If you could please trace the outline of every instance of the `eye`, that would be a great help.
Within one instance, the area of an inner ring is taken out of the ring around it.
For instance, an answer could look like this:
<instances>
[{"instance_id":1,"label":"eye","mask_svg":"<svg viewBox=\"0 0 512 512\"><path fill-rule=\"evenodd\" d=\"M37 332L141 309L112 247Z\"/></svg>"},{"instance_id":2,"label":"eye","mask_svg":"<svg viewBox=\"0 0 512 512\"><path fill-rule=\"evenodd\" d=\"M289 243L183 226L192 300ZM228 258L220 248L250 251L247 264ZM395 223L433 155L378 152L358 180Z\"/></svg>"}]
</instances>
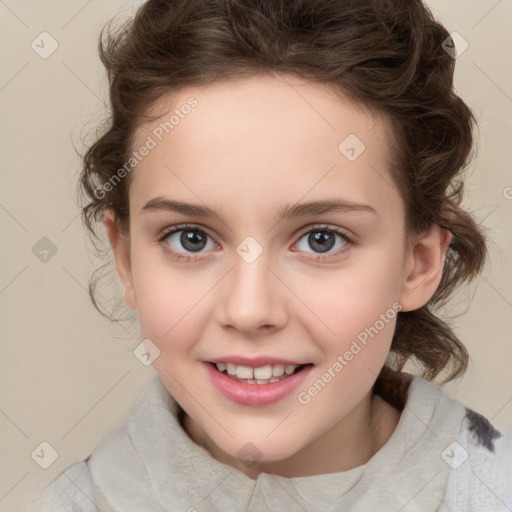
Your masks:
<instances>
[{"instance_id":1,"label":"eye","mask_svg":"<svg viewBox=\"0 0 512 512\"><path fill-rule=\"evenodd\" d=\"M186 226L175 226L164 231L158 241L164 245L173 258L190 260L196 257L185 254L187 253L199 253L205 249L208 250L216 247L216 245L206 232L194 226L184 225ZM183 254L183 249L186 253Z\"/></svg>"},{"instance_id":2,"label":"eye","mask_svg":"<svg viewBox=\"0 0 512 512\"><path fill-rule=\"evenodd\" d=\"M201 253L217 247L217 245L205 231L193 225L181 225L166 229L158 239L172 259L183 261L191 261L200 259ZM299 251L307 253L310 246L313 250L313 255L310 259L320 261L339 256L348 251L353 243L346 233L334 227L326 226L317 226L304 233L296 244ZM331 251L338 248L336 252Z\"/></svg>"},{"instance_id":3,"label":"eye","mask_svg":"<svg viewBox=\"0 0 512 512\"><path fill-rule=\"evenodd\" d=\"M352 242L350 238L343 232L336 228L328 226L319 226L309 230L303 234L297 244L298 249L304 252L310 252L307 250L310 246L316 254L315 259L324 259L327 257L336 256L348 251ZM326 256L321 256L326 253L334 249L339 249L334 254L330 253Z\"/></svg>"}]
</instances>

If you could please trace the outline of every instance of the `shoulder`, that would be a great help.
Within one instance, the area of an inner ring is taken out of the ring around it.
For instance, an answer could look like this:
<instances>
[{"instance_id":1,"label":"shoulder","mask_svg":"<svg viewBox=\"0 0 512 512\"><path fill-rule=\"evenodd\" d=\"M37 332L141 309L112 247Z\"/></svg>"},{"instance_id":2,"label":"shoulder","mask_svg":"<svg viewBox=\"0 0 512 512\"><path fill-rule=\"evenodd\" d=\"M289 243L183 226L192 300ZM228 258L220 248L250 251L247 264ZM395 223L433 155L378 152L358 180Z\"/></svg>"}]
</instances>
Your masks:
<instances>
[{"instance_id":1,"label":"shoulder","mask_svg":"<svg viewBox=\"0 0 512 512\"><path fill-rule=\"evenodd\" d=\"M152 385L148 386L135 401L134 405L123 421L105 434L99 441L86 459L75 463L63 471L27 505L28 512L96 512L100 510L109 510L111 506L104 506L104 490L109 488L117 490L121 482L133 489L141 490L141 482L140 475L144 473L144 468L136 450L134 450L128 430L133 423L143 423L149 413L141 407L159 390L157 382L153 381Z\"/></svg>"},{"instance_id":2,"label":"shoulder","mask_svg":"<svg viewBox=\"0 0 512 512\"><path fill-rule=\"evenodd\" d=\"M454 503L454 509L458 510L464 506L471 510L480 510L483 505L486 510L501 511L512 511L512 439L506 438L486 417L465 406L465 412L457 440L451 445L445 454L452 468L447 490L447 500Z\"/></svg>"},{"instance_id":3,"label":"shoulder","mask_svg":"<svg viewBox=\"0 0 512 512\"><path fill-rule=\"evenodd\" d=\"M27 512L97 512L97 508L95 504L94 489L93 481L85 460L76 463L69 467L57 476L43 491L36 500L28 504Z\"/></svg>"},{"instance_id":4,"label":"shoulder","mask_svg":"<svg viewBox=\"0 0 512 512\"><path fill-rule=\"evenodd\" d=\"M123 422L109 432L101 439L87 458L70 466L58 475L29 506L26 512L91 512L106 511L111 509L110 504L105 501L105 491L111 496L121 496L130 494L127 489L140 493L143 491L145 469L140 459L131 445L131 441L127 431L127 421ZM129 504L122 500L123 506L118 510L129 510Z\"/></svg>"},{"instance_id":5,"label":"shoulder","mask_svg":"<svg viewBox=\"0 0 512 512\"><path fill-rule=\"evenodd\" d=\"M439 456L443 461L448 472L448 477L445 493L444 510L465 511L491 510L495 512L512 510L512 441L506 438L492 422L481 414L473 410L447 394L443 388L418 377L414 377L407 401L407 406L416 410L428 403L435 406L435 411L432 416L432 422L428 425L442 441L439 445Z\"/></svg>"}]
</instances>

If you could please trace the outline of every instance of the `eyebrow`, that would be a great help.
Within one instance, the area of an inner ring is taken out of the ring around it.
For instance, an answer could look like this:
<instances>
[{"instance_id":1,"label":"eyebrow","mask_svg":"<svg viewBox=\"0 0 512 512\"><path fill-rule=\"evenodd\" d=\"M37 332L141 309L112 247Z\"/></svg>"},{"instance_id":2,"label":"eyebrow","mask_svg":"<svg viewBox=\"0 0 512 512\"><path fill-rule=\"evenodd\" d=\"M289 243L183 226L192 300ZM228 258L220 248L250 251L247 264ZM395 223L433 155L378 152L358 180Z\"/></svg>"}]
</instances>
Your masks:
<instances>
[{"instance_id":1,"label":"eyebrow","mask_svg":"<svg viewBox=\"0 0 512 512\"><path fill-rule=\"evenodd\" d=\"M276 222L291 218L319 215L334 212L352 212L356 213L361 212L370 213L380 217L377 211L369 205L357 203L336 198L300 203L288 204L279 210L276 217ZM188 203L173 200L160 196L158 196L148 201L141 210L141 213L146 212L153 212L168 211L201 218L214 218L225 224L225 221L220 213L215 210L207 206Z\"/></svg>"}]
</instances>

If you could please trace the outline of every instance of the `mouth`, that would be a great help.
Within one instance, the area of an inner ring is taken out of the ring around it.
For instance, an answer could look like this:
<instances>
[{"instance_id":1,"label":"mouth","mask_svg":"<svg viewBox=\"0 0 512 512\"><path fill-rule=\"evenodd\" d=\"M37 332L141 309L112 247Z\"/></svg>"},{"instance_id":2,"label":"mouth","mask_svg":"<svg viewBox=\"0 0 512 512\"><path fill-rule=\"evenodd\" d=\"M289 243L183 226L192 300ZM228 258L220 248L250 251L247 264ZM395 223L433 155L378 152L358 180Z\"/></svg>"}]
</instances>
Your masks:
<instances>
[{"instance_id":1,"label":"mouth","mask_svg":"<svg viewBox=\"0 0 512 512\"><path fill-rule=\"evenodd\" d=\"M241 365L237 365L233 363L213 362L208 362L216 371L237 382L254 385L264 385L282 381L304 370L306 367L313 366L312 363L304 364L268 364L263 366L255 367Z\"/></svg>"},{"instance_id":2,"label":"mouth","mask_svg":"<svg viewBox=\"0 0 512 512\"><path fill-rule=\"evenodd\" d=\"M253 367L220 362L204 361L203 364L206 368L208 377L214 388L231 401L241 405L250 406L263 406L278 402L288 396L307 379L313 365L312 363L287 365L279 364L267 364L263 366Z\"/></svg>"}]
</instances>

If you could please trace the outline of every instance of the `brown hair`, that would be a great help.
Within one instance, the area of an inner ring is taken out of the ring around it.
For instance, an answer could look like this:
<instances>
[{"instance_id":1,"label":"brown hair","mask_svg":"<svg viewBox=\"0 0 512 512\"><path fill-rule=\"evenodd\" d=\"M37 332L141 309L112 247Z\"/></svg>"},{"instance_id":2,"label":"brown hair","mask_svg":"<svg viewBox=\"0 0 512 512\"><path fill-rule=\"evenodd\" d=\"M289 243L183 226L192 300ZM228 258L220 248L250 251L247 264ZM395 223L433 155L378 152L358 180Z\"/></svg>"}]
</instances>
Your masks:
<instances>
[{"instance_id":1,"label":"brown hair","mask_svg":"<svg viewBox=\"0 0 512 512\"><path fill-rule=\"evenodd\" d=\"M420 0L149 0L138 11L134 18L117 29L107 24L100 37L99 52L109 77L111 110L109 127L84 154L79 188L86 202L81 211L86 229L97 238L93 224L100 219L105 208L112 208L121 228L129 233L128 191L130 176L100 195L97 191L127 162L134 130L158 99L183 87L263 73L282 72L329 85L387 117L394 128L391 136L395 151L394 180L405 202L407 234L419 234L435 223L454 235L447 254L440 286L426 305L414 311L399 312L390 355L380 377L399 371L410 358L421 364L425 378L432 379L451 364L447 381L463 375L469 360L468 352L449 326L434 313L462 282L471 280L482 270L487 251L484 236L470 215L459 207L463 191L461 173L468 165L473 144L472 128L476 122L470 109L453 90L454 59L442 47L449 34ZM96 272L91 279L89 289L92 302L103 315L95 298Z\"/></svg>"}]
</instances>

